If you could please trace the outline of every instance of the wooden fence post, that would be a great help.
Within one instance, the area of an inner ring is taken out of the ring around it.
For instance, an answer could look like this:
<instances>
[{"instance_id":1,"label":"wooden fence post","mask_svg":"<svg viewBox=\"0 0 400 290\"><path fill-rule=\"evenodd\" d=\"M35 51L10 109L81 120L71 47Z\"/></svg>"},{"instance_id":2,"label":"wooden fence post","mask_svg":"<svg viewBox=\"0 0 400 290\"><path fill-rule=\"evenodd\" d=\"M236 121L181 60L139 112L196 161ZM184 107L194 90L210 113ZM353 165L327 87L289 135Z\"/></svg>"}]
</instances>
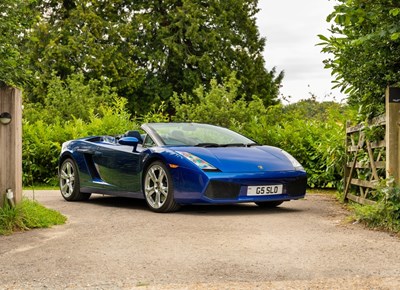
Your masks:
<instances>
[{"instance_id":1,"label":"wooden fence post","mask_svg":"<svg viewBox=\"0 0 400 290\"><path fill-rule=\"evenodd\" d=\"M10 198L12 194L14 198L10 201L15 204L20 202L22 197L22 96L20 90L8 87L0 87L0 203L1 207L8 189Z\"/></svg>"},{"instance_id":2,"label":"wooden fence post","mask_svg":"<svg viewBox=\"0 0 400 290\"><path fill-rule=\"evenodd\" d=\"M400 136L399 132L400 118L400 88L387 87L386 92L386 155L386 178L393 176L395 180L396 184L399 184L400 178L399 162L400 162L399 146Z\"/></svg>"}]
</instances>

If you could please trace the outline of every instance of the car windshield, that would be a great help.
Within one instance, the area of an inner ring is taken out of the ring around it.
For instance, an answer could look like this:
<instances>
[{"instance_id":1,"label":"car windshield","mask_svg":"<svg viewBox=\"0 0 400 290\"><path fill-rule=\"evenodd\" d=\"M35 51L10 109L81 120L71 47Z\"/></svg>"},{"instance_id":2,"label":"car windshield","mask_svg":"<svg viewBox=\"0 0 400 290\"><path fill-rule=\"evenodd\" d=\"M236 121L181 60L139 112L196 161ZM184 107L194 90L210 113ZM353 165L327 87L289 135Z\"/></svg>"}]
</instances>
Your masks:
<instances>
[{"instance_id":1,"label":"car windshield","mask_svg":"<svg viewBox=\"0 0 400 290\"><path fill-rule=\"evenodd\" d=\"M206 124L190 123L151 123L147 125L159 138L164 145L171 146L178 146L185 145L189 146L212 147L245 146L257 145L252 140L228 129L216 126Z\"/></svg>"}]
</instances>

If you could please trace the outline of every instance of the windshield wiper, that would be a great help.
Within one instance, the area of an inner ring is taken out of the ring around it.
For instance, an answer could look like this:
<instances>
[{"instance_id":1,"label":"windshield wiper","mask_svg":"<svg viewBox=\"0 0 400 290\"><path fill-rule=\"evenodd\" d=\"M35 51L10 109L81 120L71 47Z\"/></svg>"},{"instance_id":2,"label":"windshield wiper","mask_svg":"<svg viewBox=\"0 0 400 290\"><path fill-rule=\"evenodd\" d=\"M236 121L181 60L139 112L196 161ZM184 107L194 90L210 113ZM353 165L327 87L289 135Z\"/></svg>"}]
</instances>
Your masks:
<instances>
[{"instance_id":1,"label":"windshield wiper","mask_svg":"<svg viewBox=\"0 0 400 290\"><path fill-rule=\"evenodd\" d=\"M198 147L220 147L220 145L216 143L199 143L194 146Z\"/></svg>"},{"instance_id":2,"label":"windshield wiper","mask_svg":"<svg viewBox=\"0 0 400 290\"><path fill-rule=\"evenodd\" d=\"M241 143L229 143L227 144L222 144L219 146L224 147L246 147L259 146L259 144L257 143L249 143L245 144Z\"/></svg>"},{"instance_id":3,"label":"windshield wiper","mask_svg":"<svg viewBox=\"0 0 400 290\"><path fill-rule=\"evenodd\" d=\"M229 144L225 144L219 145L222 147L245 147L246 145L242 143L227 143Z\"/></svg>"},{"instance_id":4,"label":"windshield wiper","mask_svg":"<svg viewBox=\"0 0 400 290\"><path fill-rule=\"evenodd\" d=\"M199 147L246 147L259 146L259 144L257 143L249 143L245 144L241 143L229 143L225 144L209 143L199 143L194 146Z\"/></svg>"}]
</instances>

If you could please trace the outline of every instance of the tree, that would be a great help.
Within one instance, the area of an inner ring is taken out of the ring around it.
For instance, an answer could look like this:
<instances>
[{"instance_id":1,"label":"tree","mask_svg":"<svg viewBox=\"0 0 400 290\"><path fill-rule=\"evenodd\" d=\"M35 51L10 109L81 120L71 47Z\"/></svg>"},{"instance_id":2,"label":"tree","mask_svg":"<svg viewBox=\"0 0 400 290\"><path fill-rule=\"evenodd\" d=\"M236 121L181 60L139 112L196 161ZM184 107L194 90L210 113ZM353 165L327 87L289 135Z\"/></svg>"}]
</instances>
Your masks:
<instances>
[{"instance_id":1,"label":"tree","mask_svg":"<svg viewBox=\"0 0 400 290\"><path fill-rule=\"evenodd\" d=\"M175 91L179 94L185 92L190 93L200 85L209 86L211 78L221 81L234 70L241 83L240 94L251 100L254 94L259 96L267 106L276 102L279 86L284 74L266 70L262 54L266 40L260 37L255 21L258 0L229 0L225 1L183 0L156 0L142 1L120 0L111 3L103 0L81 1L75 0L39 0L36 8L41 12L42 18L40 24L33 28L31 48L32 53L32 65L37 73L38 82L30 87L34 100L38 101L48 85L47 81L54 71L57 77L64 79L72 73L81 72L89 79L111 78L111 85L117 88L119 94L129 98L131 111L142 111L149 107L149 103L159 104L170 99Z\"/></svg>"},{"instance_id":2,"label":"tree","mask_svg":"<svg viewBox=\"0 0 400 290\"><path fill-rule=\"evenodd\" d=\"M400 72L398 68L400 61L400 2L393 0L339 0L339 5L335 6L334 11L328 16L327 21L333 23L330 31L332 35L328 37L320 35L323 47L322 51L333 54L332 58L325 60L325 67L331 69L336 78L336 87L340 87L345 92L350 94L350 102L362 105L363 113L370 115L380 110L384 101L384 91L387 85L392 85L400 82Z\"/></svg>"},{"instance_id":3,"label":"tree","mask_svg":"<svg viewBox=\"0 0 400 290\"><path fill-rule=\"evenodd\" d=\"M59 0L38 0L36 7L42 16L41 21L32 30L30 40L31 64L36 73L35 80L27 89L29 95L32 102L43 102L43 98L47 93L49 83L55 78L59 78L63 81L73 74L84 74L87 83L91 80L95 79L99 80L106 79L110 80L110 85L117 88L124 95L132 94L144 76L136 64L136 57L141 52L130 40L132 32L131 25L131 11L129 1L115 1L111 3L100 0L89 1Z\"/></svg>"},{"instance_id":4,"label":"tree","mask_svg":"<svg viewBox=\"0 0 400 290\"><path fill-rule=\"evenodd\" d=\"M224 78L223 83L219 84L214 78L210 82L210 90L205 90L203 86L200 86L193 91L193 96L186 93L179 95L175 93L172 101L177 113L172 118L173 121L182 122L186 121L207 123L222 126L241 131L259 116L266 115L266 110L261 99L255 96L251 101L247 101L237 93L240 87L240 81L237 80L234 72L228 78Z\"/></svg>"},{"instance_id":5,"label":"tree","mask_svg":"<svg viewBox=\"0 0 400 290\"><path fill-rule=\"evenodd\" d=\"M2 0L0 3L0 79L0 85L8 85L21 87L27 81L29 73L30 73L26 66L28 61L21 48L26 38L26 29L30 27L35 20L34 13L31 9L31 1L15 0Z\"/></svg>"},{"instance_id":6,"label":"tree","mask_svg":"<svg viewBox=\"0 0 400 290\"><path fill-rule=\"evenodd\" d=\"M145 95L154 94L162 99L168 99L174 92L181 93L185 92L190 93L200 85L208 86L214 77L220 83L234 71L241 84L238 95L245 95L246 99L250 101L253 95L257 95L264 100L266 105L273 104L278 93L278 87L282 78L282 73L276 78L274 70L269 72L265 69L262 54L266 40L260 37L255 21L255 15L258 11L257 7L258 1L251 0L205 1L201 0L191 1L187 0L179 1L154 1L145 1L135 9L146 12L137 15L135 30L140 32L137 45L144 49L142 65L151 67L147 74L142 91Z\"/></svg>"}]
</instances>

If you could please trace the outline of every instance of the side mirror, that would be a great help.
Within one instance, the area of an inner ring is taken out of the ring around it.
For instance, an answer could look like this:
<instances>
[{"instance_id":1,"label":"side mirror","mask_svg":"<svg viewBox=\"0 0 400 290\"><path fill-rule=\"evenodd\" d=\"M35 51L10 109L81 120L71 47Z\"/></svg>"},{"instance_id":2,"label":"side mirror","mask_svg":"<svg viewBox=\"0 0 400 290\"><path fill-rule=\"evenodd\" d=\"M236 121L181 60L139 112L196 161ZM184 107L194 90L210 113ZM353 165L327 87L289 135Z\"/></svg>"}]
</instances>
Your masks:
<instances>
[{"instance_id":1,"label":"side mirror","mask_svg":"<svg viewBox=\"0 0 400 290\"><path fill-rule=\"evenodd\" d=\"M133 152L135 152L137 148L139 141L136 137L124 137L120 139L119 139L118 143L122 145L133 146Z\"/></svg>"}]
</instances>

